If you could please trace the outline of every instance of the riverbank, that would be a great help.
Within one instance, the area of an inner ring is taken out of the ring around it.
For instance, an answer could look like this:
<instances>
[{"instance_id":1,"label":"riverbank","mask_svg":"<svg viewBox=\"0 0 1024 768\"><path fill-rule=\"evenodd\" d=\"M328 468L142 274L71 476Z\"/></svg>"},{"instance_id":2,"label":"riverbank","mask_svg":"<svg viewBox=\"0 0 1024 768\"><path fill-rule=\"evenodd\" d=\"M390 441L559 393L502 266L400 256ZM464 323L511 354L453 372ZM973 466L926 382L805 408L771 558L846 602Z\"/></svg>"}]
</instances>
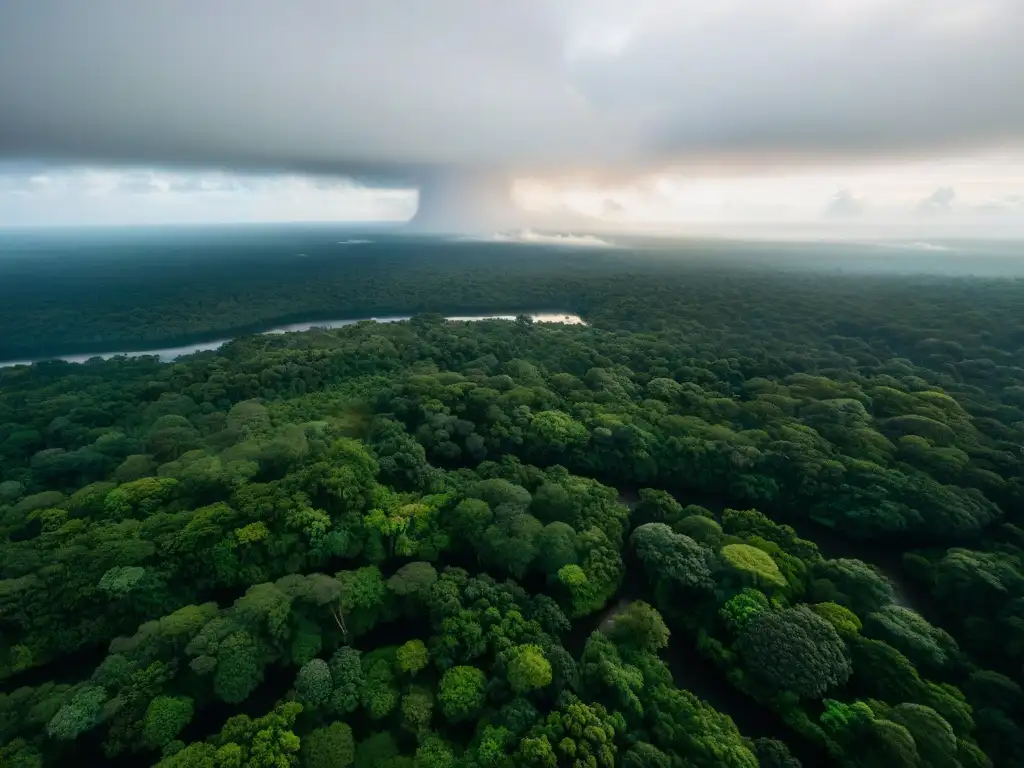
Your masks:
<instances>
[{"instance_id":1,"label":"riverbank","mask_svg":"<svg viewBox=\"0 0 1024 768\"><path fill-rule=\"evenodd\" d=\"M60 360L71 363L83 363L95 358L106 359L122 356L127 358L150 356L156 357L162 362L171 362L179 358L200 352L217 350L240 336L256 334L262 335L304 332L316 329L334 329L369 321L383 323L401 322L411 319L414 315L395 315L305 321L278 325L263 329L247 329L217 339L181 342L175 346L134 350L127 350L44 356L28 360L0 361L0 368L24 365L53 360ZM446 316L447 320L454 322L470 322L495 319L512 320L524 315L536 322L572 325L587 325L578 314L563 311L543 310L526 310L517 312L507 311L482 315L458 315Z\"/></svg>"}]
</instances>

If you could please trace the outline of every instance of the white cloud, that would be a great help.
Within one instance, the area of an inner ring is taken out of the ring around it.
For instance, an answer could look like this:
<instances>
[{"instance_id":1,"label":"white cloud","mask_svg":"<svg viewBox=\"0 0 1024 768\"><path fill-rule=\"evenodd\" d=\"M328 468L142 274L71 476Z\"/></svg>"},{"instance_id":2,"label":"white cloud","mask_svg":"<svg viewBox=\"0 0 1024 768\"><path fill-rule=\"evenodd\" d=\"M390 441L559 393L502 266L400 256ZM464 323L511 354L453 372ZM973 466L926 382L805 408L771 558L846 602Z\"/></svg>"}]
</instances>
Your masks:
<instances>
[{"instance_id":1,"label":"white cloud","mask_svg":"<svg viewBox=\"0 0 1024 768\"><path fill-rule=\"evenodd\" d=\"M863 198L858 198L849 189L841 189L832 196L827 205L824 212L826 216L833 217L843 217L860 216L864 214L865 210L865 203Z\"/></svg>"},{"instance_id":2,"label":"white cloud","mask_svg":"<svg viewBox=\"0 0 1024 768\"><path fill-rule=\"evenodd\" d=\"M327 184L323 180L289 175L237 175L224 172L169 172L156 169L52 168L45 174L30 174L0 167L0 226L92 225L290 221L404 221L415 211L415 191L406 189L367 189L347 180Z\"/></svg>"},{"instance_id":3,"label":"white cloud","mask_svg":"<svg viewBox=\"0 0 1024 768\"><path fill-rule=\"evenodd\" d=\"M595 247L606 248L615 247L614 243L592 235L578 235L570 233L543 233L530 230L523 230L518 232L502 233L495 233L490 239L496 242L510 242L526 244L532 244L553 245L575 247Z\"/></svg>"}]
</instances>

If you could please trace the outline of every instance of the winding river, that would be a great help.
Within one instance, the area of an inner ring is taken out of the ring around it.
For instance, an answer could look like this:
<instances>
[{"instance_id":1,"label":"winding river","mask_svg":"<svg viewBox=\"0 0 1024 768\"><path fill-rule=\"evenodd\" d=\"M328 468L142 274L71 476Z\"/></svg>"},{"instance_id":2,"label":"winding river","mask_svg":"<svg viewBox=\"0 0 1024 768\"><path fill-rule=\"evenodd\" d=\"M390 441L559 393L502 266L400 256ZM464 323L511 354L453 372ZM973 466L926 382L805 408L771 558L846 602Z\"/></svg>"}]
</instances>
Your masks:
<instances>
[{"instance_id":1,"label":"winding river","mask_svg":"<svg viewBox=\"0 0 1024 768\"><path fill-rule=\"evenodd\" d=\"M108 352L50 356L41 360L61 360L73 363L82 363L95 358L108 359L119 356L132 357L155 356L162 362L169 362L198 352L216 350L233 340L233 338L222 338L188 345L142 350L122 350ZM574 325L586 325L585 321L576 314L558 311L527 311L523 312L470 316L449 316L447 320L457 322L468 322L495 319L513 320L524 314L535 322ZM383 323L398 322L411 319L410 314L401 316L370 317L298 323L276 326L261 332L262 335L301 332L317 329L335 329L367 321ZM21 365L29 365L40 360L0 361L0 368Z\"/></svg>"}]
</instances>

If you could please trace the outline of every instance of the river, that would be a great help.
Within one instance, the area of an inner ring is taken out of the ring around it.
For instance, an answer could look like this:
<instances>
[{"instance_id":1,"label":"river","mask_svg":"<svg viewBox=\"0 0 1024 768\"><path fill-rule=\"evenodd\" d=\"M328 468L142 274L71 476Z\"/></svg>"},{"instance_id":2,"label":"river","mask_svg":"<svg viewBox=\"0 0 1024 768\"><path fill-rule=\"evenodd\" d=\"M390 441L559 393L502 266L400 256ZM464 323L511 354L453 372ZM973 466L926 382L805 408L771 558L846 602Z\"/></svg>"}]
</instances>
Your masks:
<instances>
[{"instance_id":1,"label":"river","mask_svg":"<svg viewBox=\"0 0 1024 768\"><path fill-rule=\"evenodd\" d=\"M171 362L179 358L204 351L216 350L233 340L234 337L216 339L187 345L143 350L122 350L109 352L51 356L42 360L61 360L72 363L82 363L95 358L109 359L117 356L132 357L155 356L163 362ZM515 313L503 313L473 316L450 316L445 319L455 322L469 322L494 319L514 320L521 315L529 316L534 322L573 325L586 325L585 321L576 314L560 311L526 311ZM365 322L391 323L409 320L412 316L396 316L352 318L289 324L272 327L259 333L263 335L301 332L317 329L334 329ZM29 365L40 360L0 361L0 367L10 367L20 365Z\"/></svg>"}]
</instances>

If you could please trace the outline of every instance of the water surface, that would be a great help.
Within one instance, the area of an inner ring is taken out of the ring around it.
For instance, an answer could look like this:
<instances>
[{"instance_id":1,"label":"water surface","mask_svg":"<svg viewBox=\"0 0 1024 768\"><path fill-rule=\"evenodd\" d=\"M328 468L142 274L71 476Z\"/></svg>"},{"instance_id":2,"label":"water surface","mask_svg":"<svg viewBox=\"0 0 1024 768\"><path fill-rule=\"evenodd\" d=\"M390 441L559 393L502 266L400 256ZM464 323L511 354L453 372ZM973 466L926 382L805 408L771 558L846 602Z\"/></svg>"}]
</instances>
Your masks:
<instances>
[{"instance_id":1,"label":"water surface","mask_svg":"<svg viewBox=\"0 0 1024 768\"><path fill-rule=\"evenodd\" d=\"M155 356L162 362L171 362L181 357L204 351L216 350L233 340L233 336L187 345L144 350L122 350L106 352L47 357L43 360L61 360L72 363L83 363L94 358L109 359L117 356L132 357ZM260 333L265 334L279 334L308 331L314 329L334 329L367 321L384 323L397 322L412 319L410 315L398 316L357 318L287 324L273 327ZM512 314L500 314L446 317L448 321L467 322L495 319L514 320L521 315L529 316L534 322L585 325L585 321L576 314L554 311L537 311ZM0 367L33 364L34 360L0 361Z\"/></svg>"}]
</instances>

